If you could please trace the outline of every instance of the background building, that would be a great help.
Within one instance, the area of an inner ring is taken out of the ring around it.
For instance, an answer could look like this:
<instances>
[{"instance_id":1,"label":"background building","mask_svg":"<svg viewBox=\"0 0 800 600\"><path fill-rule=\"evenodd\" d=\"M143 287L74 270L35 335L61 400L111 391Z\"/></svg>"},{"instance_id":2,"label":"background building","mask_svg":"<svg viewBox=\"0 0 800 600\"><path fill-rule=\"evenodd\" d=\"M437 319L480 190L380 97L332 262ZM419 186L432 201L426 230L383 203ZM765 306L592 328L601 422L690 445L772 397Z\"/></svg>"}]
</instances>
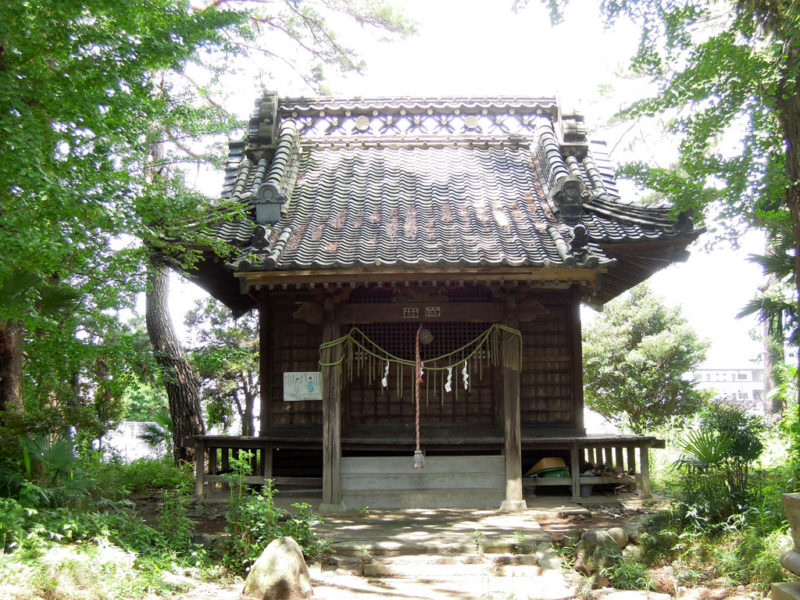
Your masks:
<instances>
[{"instance_id":1,"label":"background building","mask_svg":"<svg viewBox=\"0 0 800 600\"><path fill-rule=\"evenodd\" d=\"M746 367L744 368L706 368L698 369L688 374L696 383L699 389L712 390L716 393L713 399L735 403L754 413L761 415L765 415L764 373L761 367Z\"/></svg>"}]
</instances>

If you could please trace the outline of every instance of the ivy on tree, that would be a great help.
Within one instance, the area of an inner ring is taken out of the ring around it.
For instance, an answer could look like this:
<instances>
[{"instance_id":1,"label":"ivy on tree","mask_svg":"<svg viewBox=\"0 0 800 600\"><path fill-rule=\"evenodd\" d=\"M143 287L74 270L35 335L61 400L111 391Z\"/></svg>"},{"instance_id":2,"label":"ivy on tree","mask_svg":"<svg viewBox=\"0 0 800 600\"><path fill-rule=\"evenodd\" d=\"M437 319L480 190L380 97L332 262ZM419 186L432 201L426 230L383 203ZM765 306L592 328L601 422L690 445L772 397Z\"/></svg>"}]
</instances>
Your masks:
<instances>
[{"instance_id":1,"label":"ivy on tree","mask_svg":"<svg viewBox=\"0 0 800 600\"><path fill-rule=\"evenodd\" d=\"M666 307L660 298L652 294L646 284L640 284L624 296L608 303L595 322L584 329L583 347L585 400L588 407L602 415L608 420L640 434L667 423L674 417L694 414L707 397L683 376L693 370L704 360L708 343L699 340L678 309Z\"/></svg>"}]
</instances>

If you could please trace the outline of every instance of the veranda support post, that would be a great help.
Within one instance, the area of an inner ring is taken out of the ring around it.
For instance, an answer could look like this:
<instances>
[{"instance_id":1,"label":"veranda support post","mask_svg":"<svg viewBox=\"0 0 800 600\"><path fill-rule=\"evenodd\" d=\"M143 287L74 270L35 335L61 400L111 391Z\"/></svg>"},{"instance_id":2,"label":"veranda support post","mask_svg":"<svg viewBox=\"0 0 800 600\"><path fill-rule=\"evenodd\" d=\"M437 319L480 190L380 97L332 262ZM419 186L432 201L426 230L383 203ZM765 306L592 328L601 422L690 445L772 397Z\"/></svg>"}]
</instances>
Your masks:
<instances>
[{"instance_id":1,"label":"veranda support post","mask_svg":"<svg viewBox=\"0 0 800 600\"><path fill-rule=\"evenodd\" d=\"M519 336L511 335L507 332L501 332L502 340L503 392L504 420L504 446L506 489L505 498L500 509L510 511L527 509L527 505L523 498L522 485L520 399L520 386L521 340Z\"/></svg>"},{"instance_id":2,"label":"veranda support post","mask_svg":"<svg viewBox=\"0 0 800 600\"><path fill-rule=\"evenodd\" d=\"M341 349L338 345L324 349L322 356L322 363L329 366L322 366L323 388L323 404L322 408L323 428L323 478L322 501L319 508L320 513L336 512L343 510L341 495L341 394L342 369L340 364L331 364L339 362ZM329 313L326 317L323 333L323 342L328 342L339 338L340 327L333 314Z\"/></svg>"}]
</instances>

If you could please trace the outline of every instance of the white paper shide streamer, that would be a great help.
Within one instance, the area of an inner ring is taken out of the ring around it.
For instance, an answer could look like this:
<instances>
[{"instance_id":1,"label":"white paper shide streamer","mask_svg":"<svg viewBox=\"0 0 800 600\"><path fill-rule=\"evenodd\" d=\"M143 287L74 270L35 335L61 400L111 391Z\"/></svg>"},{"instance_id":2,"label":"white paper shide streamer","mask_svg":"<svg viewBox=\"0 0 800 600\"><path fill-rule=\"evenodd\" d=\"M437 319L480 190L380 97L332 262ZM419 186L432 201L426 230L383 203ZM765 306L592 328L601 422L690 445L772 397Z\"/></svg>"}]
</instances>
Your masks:
<instances>
[{"instance_id":1,"label":"white paper shide streamer","mask_svg":"<svg viewBox=\"0 0 800 600\"><path fill-rule=\"evenodd\" d=\"M384 374L382 379L381 382L383 388L388 388L388 380L390 367L390 363L387 359Z\"/></svg>"}]
</instances>

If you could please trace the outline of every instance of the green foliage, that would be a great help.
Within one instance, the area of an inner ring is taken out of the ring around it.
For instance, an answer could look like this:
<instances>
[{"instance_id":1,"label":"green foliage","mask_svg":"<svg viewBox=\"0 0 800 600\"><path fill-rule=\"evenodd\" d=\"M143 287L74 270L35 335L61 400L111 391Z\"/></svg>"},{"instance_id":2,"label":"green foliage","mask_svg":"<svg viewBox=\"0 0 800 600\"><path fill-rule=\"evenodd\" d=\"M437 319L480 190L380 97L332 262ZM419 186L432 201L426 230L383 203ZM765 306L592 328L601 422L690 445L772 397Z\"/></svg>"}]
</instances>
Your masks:
<instances>
[{"instance_id":1,"label":"green foliage","mask_svg":"<svg viewBox=\"0 0 800 600\"><path fill-rule=\"evenodd\" d=\"M327 540L316 536L312 528L320 522L318 516L312 512L310 505L302 503L293 504L294 512L288 512L276 506L274 498L279 491L273 487L271 479L258 491L249 490L244 479L249 467L250 453L243 453L241 457L231 460L232 473L228 478L231 494L229 509L226 515L227 524L226 530L230 535L229 541L223 560L225 567L230 571L237 574L244 574L272 540L285 536L292 537L301 547L305 556L313 560L321 557L330 550Z\"/></svg>"},{"instance_id":2,"label":"green foliage","mask_svg":"<svg viewBox=\"0 0 800 600\"><path fill-rule=\"evenodd\" d=\"M181 555L189 555L193 549L192 538L195 529L194 523L188 515L188 511L191 500L188 487L173 489L165 489L162 493L163 504L159 516L159 530L163 536L164 548Z\"/></svg>"},{"instance_id":3,"label":"green foliage","mask_svg":"<svg viewBox=\"0 0 800 600\"><path fill-rule=\"evenodd\" d=\"M124 405L123 420L134 421L156 421L168 408L166 393L162 386L157 386L153 384L135 380L125 390L122 400Z\"/></svg>"},{"instance_id":4,"label":"green foliage","mask_svg":"<svg viewBox=\"0 0 800 600\"><path fill-rule=\"evenodd\" d=\"M78 507L86 502L95 488L95 481L81 466L69 439L39 436L31 438L19 437L20 451L19 462L15 463L11 457L6 457L6 466L0 469L0 494L19 499L24 506L37 508L67 506Z\"/></svg>"},{"instance_id":5,"label":"green foliage","mask_svg":"<svg viewBox=\"0 0 800 600\"><path fill-rule=\"evenodd\" d=\"M695 368L705 357L706 342L700 341L677 309L667 308L660 299L650 293L646 284L632 289L629 297L613 301L605 307L603 315L584 330L584 375L585 397L588 406L613 422L627 427L638 434L668 422L673 417L693 414L700 406L705 396L683 375Z\"/></svg>"},{"instance_id":6,"label":"green foliage","mask_svg":"<svg viewBox=\"0 0 800 600\"><path fill-rule=\"evenodd\" d=\"M0 498L0 543L2 543L2 552L9 552L15 549L19 544L21 539L25 536L27 519L35 512L32 509L23 507L18 501L12 498Z\"/></svg>"},{"instance_id":7,"label":"green foliage","mask_svg":"<svg viewBox=\"0 0 800 600\"><path fill-rule=\"evenodd\" d=\"M608 579L611 586L615 588L627 590L656 590L656 585L649 573L646 566L640 563L627 559L623 557L608 568L601 569L600 574Z\"/></svg>"},{"instance_id":8,"label":"green foliage","mask_svg":"<svg viewBox=\"0 0 800 600\"><path fill-rule=\"evenodd\" d=\"M5 184L0 187L0 243L6 259L0 267L0 289L13 290L0 305L0 323L23 323L27 357L25 390L29 410L42 410L59 402L77 413L65 425L95 425L118 416L116 404L107 401L119 398L133 356L131 343L114 310L134 306L134 294L143 289L141 247L116 241L122 235L152 241L158 234L153 216L179 223L188 221L178 215L197 217L205 203L198 203L198 195L189 193L177 178L167 184L149 181L144 170L154 126L182 130L187 128L185 111L178 110L177 98L164 98L151 74L166 69L178 69L204 51L227 44L227 34L242 23L245 15L229 10L190 11L187 1L153 0L145 5L97 0L75 3L46 0L39 2L5 2L0 4L0 37L3 41L0 74L0 149ZM67 313L53 314L68 299L75 308Z\"/></svg>"},{"instance_id":9,"label":"green foliage","mask_svg":"<svg viewBox=\"0 0 800 600\"><path fill-rule=\"evenodd\" d=\"M678 444L682 454L673 467L680 471L679 490L681 503L678 509L684 519L700 529L738 527L745 519L743 515L754 497L749 485L750 468L764 450L760 437L764 427L757 417L745 414L740 408L721 404L709 404L700 417L698 429L690 431Z\"/></svg>"},{"instance_id":10,"label":"green foliage","mask_svg":"<svg viewBox=\"0 0 800 600\"><path fill-rule=\"evenodd\" d=\"M178 488L182 489L192 485L194 481L190 465L176 466L169 456L158 459L139 459L126 463L116 459L110 459L102 462L92 472L101 492L101 497L108 498L119 498L131 493L151 489Z\"/></svg>"},{"instance_id":11,"label":"green foliage","mask_svg":"<svg viewBox=\"0 0 800 600\"><path fill-rule=\"evenodd\" d=\"M259 363L259 333L257 316L250 313L233 320L229 310L216 300L210 298L195 302L195 308L186 314L185 323L193 333L191 342L190 359L201 385L201 396L205 403L209 425L221 425L225 432L231 427L234 412L241 424L241 435L254 435L253 412L255 402L259 395L258 367Z\"/></svg>"},{"instance_id":12,"label":"green foliage","mask_svg":"<svg viewBox=\"0 0 800 600\"><path fill-rule=\"evenodd\" d=\"M167 410L163 410L152 415L152 422L145 425L144 430L138 437L152 448L161 451L167 456L172 455L173 426L173 422Z\"/></svg>"}]
</instances>

